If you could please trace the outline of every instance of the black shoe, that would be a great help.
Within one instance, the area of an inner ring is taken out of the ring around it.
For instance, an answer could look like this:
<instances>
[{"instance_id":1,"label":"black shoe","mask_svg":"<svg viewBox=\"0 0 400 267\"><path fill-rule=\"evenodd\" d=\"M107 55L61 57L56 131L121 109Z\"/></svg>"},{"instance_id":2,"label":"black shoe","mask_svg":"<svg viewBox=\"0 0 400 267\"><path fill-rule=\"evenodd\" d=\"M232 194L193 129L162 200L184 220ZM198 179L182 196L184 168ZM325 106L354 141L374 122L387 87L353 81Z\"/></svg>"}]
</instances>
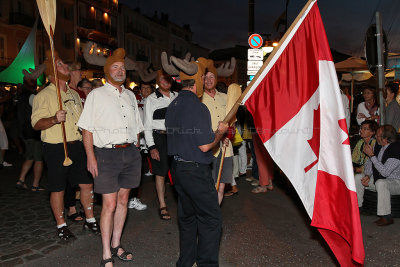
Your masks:
<instances>
[{"instance_id":1,"label":"black shoe","mask_svg":"<svg viewBox=\"0 0 400 267\"><path fill-rule=\"evenodd\" d=\"M76 238L74 234L69 230L67 226L64 226L60 228L57 228L57 234L59 238L66 241L70 239L74 239Z\"/></svg>"},{"instance_id":2,"label":"black shoe","mask_svg":"<svg viewBox=\"0 0 400 267\"><path fill-rule=\"evenodd\" d=\"M90 231L97 235L101 235L100 228L97 223L98 222L90 222L90 223L85 220L84 224L83 225L83 229L86 230Z\"/></svg>"}]
</instances>

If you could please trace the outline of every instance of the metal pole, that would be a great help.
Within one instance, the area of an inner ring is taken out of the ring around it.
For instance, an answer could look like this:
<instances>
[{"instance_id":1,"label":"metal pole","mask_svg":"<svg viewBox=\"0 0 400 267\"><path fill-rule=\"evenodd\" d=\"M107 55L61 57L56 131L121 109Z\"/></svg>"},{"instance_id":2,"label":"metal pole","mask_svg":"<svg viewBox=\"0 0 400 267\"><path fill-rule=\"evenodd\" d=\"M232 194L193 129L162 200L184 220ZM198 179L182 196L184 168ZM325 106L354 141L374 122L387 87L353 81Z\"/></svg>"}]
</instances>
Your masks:
<instances>
[{"instance_id":1,"label":"metal pole","mask_svg":"<svg viewBox=\"0 0 400 267\"><path fill-rule=\"evenodd\" d=\"M288 8L289 0L286 0L285 15L285 32L287 31L288 27Z\"/></svg>"},{"instance_id":2,"label":"metal pole","mask_svg":"<svg viewBox=\"0 0 400 267\"><path fill-rule=\"evenodd\" d=\"M256 0L250 0L248 1L249 9L249 15L248 13L249 19L249 23L248 34L249 36L254 33L254 2Z\"/></svg>"},{"instance_id":3,"label":"metal pole","mask_svg":"<svg viewBox=\"0 0 400 267\"><path fill-rule=\"evenodd\" d=\"M385 121L383 110L384 104L383 91L385 87L384 65L383 50L383 39L382 20L380 12L376 12L376 16L377 48L377 55L378 63L377 67L378 73L378 80L379 94L380 116L380 125L384 125Z\"/></svg>"}]
</instances>

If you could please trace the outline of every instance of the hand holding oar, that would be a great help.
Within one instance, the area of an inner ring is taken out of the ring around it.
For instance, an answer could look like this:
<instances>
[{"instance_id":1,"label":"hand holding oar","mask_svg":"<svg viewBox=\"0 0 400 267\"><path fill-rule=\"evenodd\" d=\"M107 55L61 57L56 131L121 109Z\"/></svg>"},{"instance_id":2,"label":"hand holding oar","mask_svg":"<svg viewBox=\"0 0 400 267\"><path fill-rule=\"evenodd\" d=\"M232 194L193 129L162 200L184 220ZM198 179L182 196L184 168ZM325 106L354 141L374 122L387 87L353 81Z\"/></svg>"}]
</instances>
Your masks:
<instances>
[{"instance_id":1,"label":"hand holding oar","mask_svg":"<svg viewBox=\"0 0 400 267\"><path fill-rule=\"evenodd\" d=\"M228 88L227 94L227 98L226 113L228 114L229 112L234 106L238 100L242 93L240 86L238 84L232 83ZM223 146L220 165L216 184L216 189L218 192L220 183L223 166L224 162L224 158L226 153L226 146ZM224 122L228 123L231 126L236 120L236 112L230 117L226 116L224 120Z\"/></svg>"},{"instance_id":2,"label":"hand holding oar","mask_svg":"<svg viewBox=\"0 0 400 267\"><path fill-rule=\"evenodd\" d=\"M54 32L56 20L56 0L37 0L37 4L45 28L49 36L51 52L53 65L54 76L56 84L57 98L58 98L59 110L62 110L62 106L61 95L59 86L58 81L56 65L54 53ZM61 122L61 126L63 138L64 149L65 159L63 163L64 166L68 166L72 164L71 160L68 156L65 128L64 122Z\"/></svg>"}]
</instances>

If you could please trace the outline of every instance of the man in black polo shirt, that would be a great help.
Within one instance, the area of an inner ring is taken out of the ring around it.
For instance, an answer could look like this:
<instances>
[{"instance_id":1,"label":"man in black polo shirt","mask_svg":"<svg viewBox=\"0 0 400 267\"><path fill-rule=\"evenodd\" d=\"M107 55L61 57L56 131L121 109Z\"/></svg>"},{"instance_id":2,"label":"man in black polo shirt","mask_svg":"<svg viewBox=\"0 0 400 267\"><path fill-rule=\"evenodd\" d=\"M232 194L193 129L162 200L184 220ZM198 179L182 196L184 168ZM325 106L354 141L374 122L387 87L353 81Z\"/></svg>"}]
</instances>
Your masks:
<instances>
[{"instance_id":1,"label":"man in black polo shirt","mask_svg":"<svg viewBox=\"0 0 400 267\"><path fill-rule=\"evenodd\" d=\"M210 163L214 160L211 150L223 137L228 128L228 124L220 122L217 131L212 133L211 116L206 106L202 104L196 95L198 88L202 89L202 84L194 79L185 79L181 76L183 88L179 95L168 107L165 122L167 130L168 146L168 154L174 157L172 165L172 173L174 178L175 188L178 194L178 216L180 235L180 256L176 266L192 266L196 262L198 266L218 266L218 255L222 223L217 193L211 171Z\"/></svg>"}]
</instances>

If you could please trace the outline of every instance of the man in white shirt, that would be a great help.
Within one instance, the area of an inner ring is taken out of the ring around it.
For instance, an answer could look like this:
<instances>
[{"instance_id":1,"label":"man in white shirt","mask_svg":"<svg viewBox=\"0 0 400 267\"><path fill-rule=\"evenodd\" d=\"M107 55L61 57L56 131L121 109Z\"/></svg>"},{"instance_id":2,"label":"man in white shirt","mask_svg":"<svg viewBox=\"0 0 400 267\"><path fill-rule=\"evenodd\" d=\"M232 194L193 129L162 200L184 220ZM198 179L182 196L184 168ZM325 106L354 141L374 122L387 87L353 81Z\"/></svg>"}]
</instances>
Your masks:
<instances>
[{"instance_id":1,"label":"man in white shirt","mask_svg":"<svg viewBox=\"0 0 400 267\"><path fill-rule=\"evenodd\" d=\"M127 213L127 206L130 189L139 186L141 174L141 157L138 149L139 143L139 133L144 130L139 114L137 102L134 94L123 86L126 76L124 59L125 55L124 49L118 48L107 60L104 67L107 83L89 94L85 103L85 107L77 125L83 130L83 139L87 156L87 168L94 178L94 188L95 192L102 194L103 203L100 222L103 248L103 255L102 266L111 265L113 255L124 261L130 261L134 259L132 253L125 250L120 244L121 236Z\"/></svg>"},{"instance_id":2,"label":"man in white shirt","mask_svg":"<svg viewBox=\"0 0 400 267\"><path fill-rule=\"evenodd\" d=\"M400 194L400 143L396 141L396 130L390 125L383 125L377 130L376 135L377 143L373 149L370 144L365 144L363 151L369 158L365 164L364 172L365 176L363 178L355 180L357 194L359 201L359 207L362 206L364 192L364 188L367 187L371 190L377 192L377 214L381 218L374 222L379 226L386 226L394 223L391 213L391 195L395 195Z\"/></svg>"},{"instance_id":3,"label":"man in white shirt","mask_svg":"<svg viewBox=\"0 0 400 267\"><path fill-rule=\"evenodd\" d=\"M160 69L157 74L157 83L160 87L147 98L144 107L144 123L146 143L150 152L152 168L152 173L155 174L155 182L157 194L159 202L159 215L162 220L170 220L171 216L168 212L165 200L165 177L167 176L170 165L170 158L167 151L167 137L165 123L165 116L167 108L172 101L176 98L178 94L170 91L172 80L171 76Z\"/></svg>"}]
</instances>

